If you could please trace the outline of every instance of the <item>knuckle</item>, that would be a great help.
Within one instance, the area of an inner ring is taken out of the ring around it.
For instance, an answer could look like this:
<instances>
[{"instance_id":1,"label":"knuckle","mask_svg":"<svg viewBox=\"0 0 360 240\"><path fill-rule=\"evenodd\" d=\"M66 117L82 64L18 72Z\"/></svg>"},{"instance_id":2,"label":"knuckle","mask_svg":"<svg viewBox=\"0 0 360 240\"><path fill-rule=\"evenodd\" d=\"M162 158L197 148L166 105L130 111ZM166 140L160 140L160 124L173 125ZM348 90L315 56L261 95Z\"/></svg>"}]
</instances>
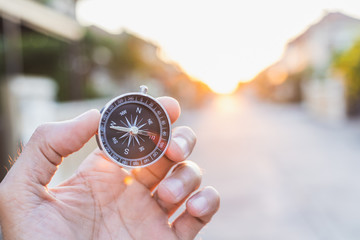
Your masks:
<instances>
[{"instance_id":1,"label":"knuckle","mask_svg":"<svg viewBox=\"0 0 360 240\"><path fill-rule=\"evenodd\" d=\"M195 133L190 127L186 126L181 126L174 129L174 134L175 136L178 135L185 137L187 139L192 142L196 142L197 137Z\"/></svg>"},{"instance_id":2,"label":"knuckle","mask_svg":"<svg viewBox=\"0 0 360 240\"><path fill-rule=\"evenodd\" d=\"M174 170L174 172L178 172L176 173L180 175L186 180L184 181L188 181L196 183L196 185L200 184L202 179L202 174L201 170L197 164L191 161L186 161L179 163Z\"/></svg>"},{"instance_id":3,"label":"knuckle","mask_svg":"<svg viewBox=\"0 0 360 240\"><path fill-rule=\"evenodd\" d=\"M44 123L37 127L33 134L34 139L35 138L37 138L41 139L45 137L49 131L50 127L51 129L51 124L49 123Z\"/></svg>"},{"instance_id":4,"label":"knuckle","mask_svg":"<svg viewBox=\"0 0 360 240\"><path fill-rule=\"evenodd\" d=\"M0 182L0 203L1 203L0 205L2 206L6 203L8 198L12 198L11 197L13 191L9 191L9 188L6 183L2 182L1 184Z\"/></svg>"},{"instance_id":5,"label":"knuckle","mask_svg":"<svg viewBox=\"0 0 360 240\"><path fill-rule=\"evenodd\" d=\"M189 165L189 169L192 173L192 174L196 180L200 181L200 183L202 178L202 174L201 170L197 164L193 163Z\"/></svg>"},{"instance_id":6,"label":"knuckle","mask_svg":"<svg viewBox=\"0 0 360 240\"><path fill-rule=\"evenodd\" d=\"M6 194L4 191L4 184L2 183L0 183L0 202L2 202L3 198Z\"/></svg>"},{"instance_id":7,"label":"knuckle","mask_svg":"<svg viewBox=\"0 0 360 240\"><path fill-rule=\"evenodd\" d=\"M200 167L195 162L191 161L185 161L185 163L189 170L193 172L194 175L197 175L201 177L202 175L202 173Z\"/></svg>"}]
</instances>

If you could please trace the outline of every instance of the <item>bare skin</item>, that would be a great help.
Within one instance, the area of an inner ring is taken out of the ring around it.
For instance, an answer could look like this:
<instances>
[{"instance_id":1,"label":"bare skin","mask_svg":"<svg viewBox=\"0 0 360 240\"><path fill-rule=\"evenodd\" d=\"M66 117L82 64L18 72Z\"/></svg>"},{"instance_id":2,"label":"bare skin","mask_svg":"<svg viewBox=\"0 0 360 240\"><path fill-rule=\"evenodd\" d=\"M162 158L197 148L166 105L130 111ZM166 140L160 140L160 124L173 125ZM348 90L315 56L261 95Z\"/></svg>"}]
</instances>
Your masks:
<instances>
[{"instance_id":1,"label":"bare skin","mask_svg":"<svg viewBox=\"0 0 360 240\"><path fill-rule=\"evenodd\" d=\"M156 163L146 168L138 169L129 172L105 158L100 150L96 150L86 158L73 176L60 185L54 188L48 188L47 186L64 157L80 149L96 132L100 116L98 110L92 110L76 118L65 122L45 124L37 129L16 162L0 185L0 219L4 239L126 239L164 239L168 240L177 239L194 239L201 228L209 222L219 207L219 195L213 187L205 187L188 199L189 195L195 192L201 183L201 172L198 166L190 161L184 161L190 154L196 142L196 138L192 130L187 127L174 128L172 140L165 156ZM177 101L169 97L158 98L168 112L172 122L176 121L181 112ZM170 225L168 219L185 200L187 209ZM178 164L169 176L165 176L175 164Z\"/></svg>"}]
</instances>

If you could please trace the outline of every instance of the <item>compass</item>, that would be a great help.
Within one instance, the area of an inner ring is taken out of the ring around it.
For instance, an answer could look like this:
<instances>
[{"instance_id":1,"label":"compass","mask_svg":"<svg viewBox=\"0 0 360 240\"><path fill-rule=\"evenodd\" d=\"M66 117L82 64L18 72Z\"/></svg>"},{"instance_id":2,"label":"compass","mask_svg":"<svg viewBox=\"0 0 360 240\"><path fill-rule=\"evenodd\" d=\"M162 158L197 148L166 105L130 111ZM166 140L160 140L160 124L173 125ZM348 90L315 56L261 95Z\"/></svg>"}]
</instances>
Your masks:
<instances>
[{"instance_id":1,"label":"compass","mask_svg":"<svg viewBox=\"0 0 360 240\"><path fill-rule=\"evenodd\" d=\"M98 146L105 154L109 159L124 167L128 167L132 168L139 167L144 167L154 163L163 156L169 144L171 133L171 124L170 119L166 111L156 99L147 94L147 86L140 86L140 92L123 94L113 99L105 105L101 112L101 117L98 130L97 138Z\"/></svg>"}]
</instances>

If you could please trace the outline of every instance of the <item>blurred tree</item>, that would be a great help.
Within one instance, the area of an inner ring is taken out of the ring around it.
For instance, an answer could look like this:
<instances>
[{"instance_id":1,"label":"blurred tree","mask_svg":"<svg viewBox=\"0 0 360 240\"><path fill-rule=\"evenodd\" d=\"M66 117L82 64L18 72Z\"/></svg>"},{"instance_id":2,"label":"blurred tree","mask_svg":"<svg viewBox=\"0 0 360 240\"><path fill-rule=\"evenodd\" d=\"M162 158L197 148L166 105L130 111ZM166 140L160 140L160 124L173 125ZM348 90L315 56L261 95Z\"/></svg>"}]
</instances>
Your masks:
<instances>
[{"instance_id":1,"label":"blurred tree","mask_svg":"<svg viewBox=\"0 0 360 240\"><path fill-rule=\"evenodd\" d=\"M335 70L339 71L343 77L345 82L346 97L347 103L347 110L349 115L351 116L360 114L360 39L355 42L353 46L348 50L344 52L339 54L335 54L333 62L333 66Z\"/></svg>"},{"instance_id":2,"label":"blurred tree","mask_svg":"<svg viewBox=\"0 0 360 240\"><path fill-rule=\"evenodd\" d=\"M109 62L106 66L110 71L114 79L121 80L125 78L130 73L136 71L144 71L148 70L148 67L144 61L142 56L142 52L143 42L139 39L129 34L125 33L118 35L114 35L108 34L98 29L89 29L85 35L82 41L83 47L84 45L85 55L91 62L91 66L94 67L95 63L93 57L95 50L100 47L103 47L107 49L111 52L111 58Z\"/></svg>"},{"instance_id":3,"label":"blurred tree","mask_svg":"<svg viewBox=\"0 0 360 240\"><path fill-rule=\"evenodd\" d=\"M67 42L51 37L42 33L36 32L26 27L22 27L22 33L20 49L22 53L22 74L37 75L47 76L55 80L58 86L57 100L61 101L65 101L77 99L98 97L97 96L86 81L90 72L90 59L86 57L86 55L83 56L81 43ZM4 50L1 46L0 51L0 70L4 69Z\"/></svg>"},{"instance_id":4,"label":"blurred tree","mask_svg":"<svg viewBox=\"0 0 360 240\"><path fill-rule=\"evenodd\" d=\"M308 81L313 75L313 69L309 66L299 71L290 73L287 69L286 72L285 77L282 75L271 74L272 68L274 68L275 64L262 71L251 81L251 85L254 86L258 95L263 98L279 102L285 102L294 103L301 102L303 98L303 94L302 92L301 85L304 81Z\"/></svg>"},{"instance_id":5,"label":"blurred tree","mask_svg":"<svg viewBox=\"0 0 360 240\"><path fill-rule=\"evenodd\" d=\"M30 31L24 33L22 37L22 45L21 47L23 55L23 70L25 74L36 75L45 75L57 80L58 84L60 85L66 74L63 67L61 65L64 60L64 53L66 48L66 44L58 40L36 32Z\"/></svg>"},{"instance_id":6,"label":"blurred tree","mask_svg":"<svg viewBox=\"0 0 360 240\"><path fill-rule=\"evenodd\" d=\"M5 68L5 57L4 50L5 52L4 45L4 40L1 36L0 41L0 78L1 80L5 78L5 73L6 69ZM1 20L0 23L1 25Z\"/></svg>"},{"instance_id":7,"label":"blurred tree","mask_svg":"<svg viewBox=\"0 0 360 240\"><path fill-rule=\"evenodd\" d=\"M41 4L47 5L45 4L47 4L51 1L49 0L32 0Z\"/></svg>"},{"instance_id":8,"label":"blurred tree","mask_svg":"<svg viewBox=\"0 0 360 240\"><path fill-rule=\"evenodd\" d=\"M64 101L85 98L92 97L86 91L84 86L82 86L84 81L78 72L82 73L86 60L82 59L84 62L80 63L76 52L75 43L64 42L40 33L29 30L24 30L22 36L22 46L21 46L23 57L23 73L33 75L42 75L47 76L55 80L58 86L58 90L57 99L60 101Z\"/></svg>"}]
</instances>

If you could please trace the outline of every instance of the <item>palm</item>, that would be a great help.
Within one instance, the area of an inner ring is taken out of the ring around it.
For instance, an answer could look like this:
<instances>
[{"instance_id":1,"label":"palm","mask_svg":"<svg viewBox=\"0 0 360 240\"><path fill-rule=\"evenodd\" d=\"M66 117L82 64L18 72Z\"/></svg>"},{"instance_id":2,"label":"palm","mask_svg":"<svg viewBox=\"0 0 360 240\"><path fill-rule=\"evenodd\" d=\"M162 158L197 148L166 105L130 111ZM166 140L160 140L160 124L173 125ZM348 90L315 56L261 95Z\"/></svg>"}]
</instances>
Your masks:
<instances>
[{"instance_id":1,"label":"palm","mask_svg":"<svg viewBox=\"0 0 360 240\"><path fill-rule=\"evenodd\" d=\"M58 239L173 239L177 239L175 234L172 230L168 223L168 216L161 208L151 194L150 190L134 179L130 179L129 173L110 162L99 159L96 154L92 154L84 162L77 173L71 178L61 185L50 190L50 195L54 196L55 200L44 205L45 209L41 208L41 211L51 212L44 223L49 230L56 228L62 229L62 235ZM44 215L39 211L38 217ZM51 238L54 239L52 234Z\"/></svg>"}]
</instances>

